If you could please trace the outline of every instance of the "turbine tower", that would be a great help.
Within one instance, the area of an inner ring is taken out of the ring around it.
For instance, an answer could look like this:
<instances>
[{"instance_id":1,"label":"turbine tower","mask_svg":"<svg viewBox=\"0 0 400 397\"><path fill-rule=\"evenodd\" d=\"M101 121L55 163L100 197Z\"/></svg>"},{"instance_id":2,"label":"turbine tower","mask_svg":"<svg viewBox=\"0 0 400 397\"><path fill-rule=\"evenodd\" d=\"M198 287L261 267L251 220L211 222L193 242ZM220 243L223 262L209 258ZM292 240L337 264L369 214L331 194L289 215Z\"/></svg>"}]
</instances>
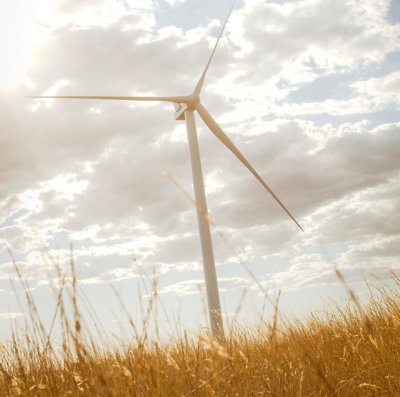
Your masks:
<instances>
[{"instance_id":1,"label":"turbine tower","mask_svg":"<svg viewBox=\"0 0 400 397\"><path fill-rule=\"evenodd\" d=\"M205 68L192 93L184 96L165 96L161 97L151 96L33 96L29 98L47 98L97 100L149 101L157 101L174 103L175 109L175 120L185 120L186 124L192 170L193 183L201 246L210 322L212 335L218 338L223 337L223 325L218 286L207 206L195 120L195 110L210 130L242 163L248 169L299 228L304 231L299 223L292 214L258 173L213 118L202 104L200 100L200 96L208 70L228 20L235 5L234 1L220 32Z\"/></svg>"}]
</instances>

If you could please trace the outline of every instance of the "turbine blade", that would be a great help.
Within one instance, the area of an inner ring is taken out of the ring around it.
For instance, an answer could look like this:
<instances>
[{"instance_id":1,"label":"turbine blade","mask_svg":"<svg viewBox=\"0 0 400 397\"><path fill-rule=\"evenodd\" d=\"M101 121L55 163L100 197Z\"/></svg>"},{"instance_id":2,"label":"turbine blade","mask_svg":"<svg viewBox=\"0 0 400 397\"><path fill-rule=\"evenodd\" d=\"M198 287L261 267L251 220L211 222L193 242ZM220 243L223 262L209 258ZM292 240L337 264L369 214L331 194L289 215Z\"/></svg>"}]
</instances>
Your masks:
<instances>
[{"instance_id":1,"label":"turbine blade","mask_svg":"<svg viewBox=\"0 0 400 397\"><path fill-rule=\"evenodd\" d=\"M303 228L287 208L263 179L255 170L246 158L242 154L239 150L231 140L212 117L200 102L196 108L196 109L200 116L211 131L244 165L255 177L263 186L270 194L280 206L304 233Z\"/></svg>"},{"instance_id":2,"label":"turbine blade","mask_svg":"<svg viewBox=\"0 0 400 397\"><path fill-rule=\"evenodd\" d=\"M45 99L86 99L109 100L113 100L136 101L159 101L177 103L187 103L188 99L184 96L165 97L137 96L132 97L128 96L31 96L28 98Z\"/></svg>"},{"instance_id":3,"label":"turbine blade","mask_svg":"<svg viewBox=\"0 0 400 397\"><path fill-rule=\"evenodd\" d=\"M223 25L222 29L211 54L207 64L194 90L193 95L198 96L200 95L204 82L207 72L213 57L215 53L220 40L224 31L229 18L234 8L236 1L237 0L234 0L230 10Z\"/></svg>"}]
</instances>

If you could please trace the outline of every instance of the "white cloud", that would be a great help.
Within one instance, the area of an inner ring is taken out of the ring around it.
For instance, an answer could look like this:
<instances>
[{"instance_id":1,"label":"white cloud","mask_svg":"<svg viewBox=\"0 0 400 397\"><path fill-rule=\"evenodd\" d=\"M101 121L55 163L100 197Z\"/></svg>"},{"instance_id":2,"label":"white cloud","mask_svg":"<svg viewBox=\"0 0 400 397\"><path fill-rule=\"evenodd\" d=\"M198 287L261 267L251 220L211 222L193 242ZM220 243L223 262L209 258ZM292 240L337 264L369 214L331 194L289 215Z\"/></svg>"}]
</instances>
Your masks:
<instances>
[{"instance_id":1,"label":"white cloud","mask_svg":"<svg viewBox=\"0 0 400 397\"><path fill-rule=\"evenodd\" d=\"M211 217L227 239L248 262L263 262L274 256L287 261L287 268L273 279L279 286L290 284L296 287L333 281L331 269L324 258L315 255L317 241L340 245L335 256L350 273L350 265L356 262L355 269L382 269L389 263L397 265L399 254L395 247L399 234L398 182L400 166L399 120L387 115L399 107L399 73L393 70L390 56L399 52L398 26L386 21L389 2L359 1L352 2L309 0L280 2L247 1L236 7L209 72L203 97L204 104L304 226L307 234L302 235L251 175L199 122L199 135ZM78 275L87 284L100 284L137 278L130 259L136 256L147 270L153 265L161 276L200 270L201 261L195 212L192 203L162 173L171 174L191 197L192 193L190 164L184 125L175 123L172 106L155 104L148 106L100 101L32 101L25 96L47 92L71 94L185 94L191 91L209 55L220 24L214 19L201 20L194 28L164 23L163 29L158 29L154 1L105 1L97 2L41 2L40 26L32 59L18 66L27 79L16 83L16 77L1 91L0 122L0 228L32 281L45 278L42 249L59 258L62 265L68 261L68 239L74 240ZM201 280L177 282L172 275L163 291L181 295L197 293ZM217 264L236 264L237 257L214 232ZM239 276L221 278L221 290L230 291L247 283ZM8 258L1 267L6 275L13 273ZM326 79L339 90L322 90ZM187 0L181 10L192 4Z\"/></svg>"},{"instance_id":2,"label":"white cloud","mask_svg":"<svg viewBox=\"0 0 400 397\"><path fill-rule=\"evenodd\" d=\"M371 78L364 80L357 81L350 86L353 95L348 99L327 99L323 101L308 102L297 104L283 104L277 105L271 109L271 112L283 116L297 116L327 114L335 116L340 116L358 114L368 115L372 112L378 112L392 106L397 109L400 104L399 86L400 86L400 72L395 72L378 78Z\"/></svg>"},{"instance_id":3,"label":"white cloud","mask_svg":"<svg viewBox=\"0 0 400 397\"><path fill-rule=\"evenodd\" d=\"M165 0L168 4L172 6L176 4L183 3L187 0Z\"/></svg>"},{"instance_id":4,"label":"white cloud","mask_svg":"<svg viewBox=\"0 0 400 397\"><path fill-rule=\"evenodd\" d=\"M8 313L0 313L0 321L3 320L8 320L18 318L24 315L20 312L10 312Z\"/></svg>"},{"instance_id":5,"label":"white cloud","mask_svg":"<svg viewBox=\"0 0 400 397\"><path fill-rule=\"evenodd\" d=\"M175 283L163 288L159 292L159 294L173 293L180 297L188 295L197 294L205 289L204 280L195 279L191 280L188 280ZM222 292L227 292L233 290L242 289L248 289L250 282L248 279L236 277L221 277L218 279L219 289Z\"/></svg>"}]
</instances>

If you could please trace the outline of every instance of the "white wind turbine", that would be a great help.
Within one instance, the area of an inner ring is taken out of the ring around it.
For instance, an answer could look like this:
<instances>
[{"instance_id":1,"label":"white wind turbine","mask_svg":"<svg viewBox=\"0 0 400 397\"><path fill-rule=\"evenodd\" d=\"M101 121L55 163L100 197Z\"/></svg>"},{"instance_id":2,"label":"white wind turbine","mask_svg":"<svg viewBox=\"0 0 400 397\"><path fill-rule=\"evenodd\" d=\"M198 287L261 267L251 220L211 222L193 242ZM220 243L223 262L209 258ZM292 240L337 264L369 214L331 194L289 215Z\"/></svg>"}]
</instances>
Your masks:
<instances>
[{"instance_id":1,"label":"white wind turbine","mask_svg":"<svg viewBox=\"0 0 400 397\"><path fill-rule=\"evenodd\" d=\"M200 100L200 94L211 62L235 3L235 0L230 10L208 61L193 92L189 95L160 97L148 96L32 96L31 98L89 99L108 100L141 101L153 101L172 102L175 107L175 120L186 120L188 140L191 160L193 182L201 245L205 280L211 330L214 336L219 337L223 335L223 324L214 258L203 177L198 142L194 113L196 111L210 130L242 163L255 177L299 228L304 231L300 224L244 156L203 106Z\"/></svg>"}]
</instances>

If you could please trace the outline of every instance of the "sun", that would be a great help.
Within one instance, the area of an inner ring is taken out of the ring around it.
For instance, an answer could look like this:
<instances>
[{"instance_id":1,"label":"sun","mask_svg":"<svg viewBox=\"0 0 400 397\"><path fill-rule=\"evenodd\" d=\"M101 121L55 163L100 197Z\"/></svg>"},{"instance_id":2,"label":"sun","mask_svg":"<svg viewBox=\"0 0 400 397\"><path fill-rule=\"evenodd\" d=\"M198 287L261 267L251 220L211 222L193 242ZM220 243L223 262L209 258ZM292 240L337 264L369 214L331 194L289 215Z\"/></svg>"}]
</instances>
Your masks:
<instances>
[{"instance_id":1,"label":"sun","mask_svg":"<svg viewBox=\"0 0 400 397\"><path fill-rule=\"evenodd\" d=\"M34 7L36 2L24 0L0 1L0 88L4 88L24 79L26 70L29 64L32 60L32 49L38 44L40 36L35 24L35 19L38 9Z\"/></svg>"}]
</instances>

